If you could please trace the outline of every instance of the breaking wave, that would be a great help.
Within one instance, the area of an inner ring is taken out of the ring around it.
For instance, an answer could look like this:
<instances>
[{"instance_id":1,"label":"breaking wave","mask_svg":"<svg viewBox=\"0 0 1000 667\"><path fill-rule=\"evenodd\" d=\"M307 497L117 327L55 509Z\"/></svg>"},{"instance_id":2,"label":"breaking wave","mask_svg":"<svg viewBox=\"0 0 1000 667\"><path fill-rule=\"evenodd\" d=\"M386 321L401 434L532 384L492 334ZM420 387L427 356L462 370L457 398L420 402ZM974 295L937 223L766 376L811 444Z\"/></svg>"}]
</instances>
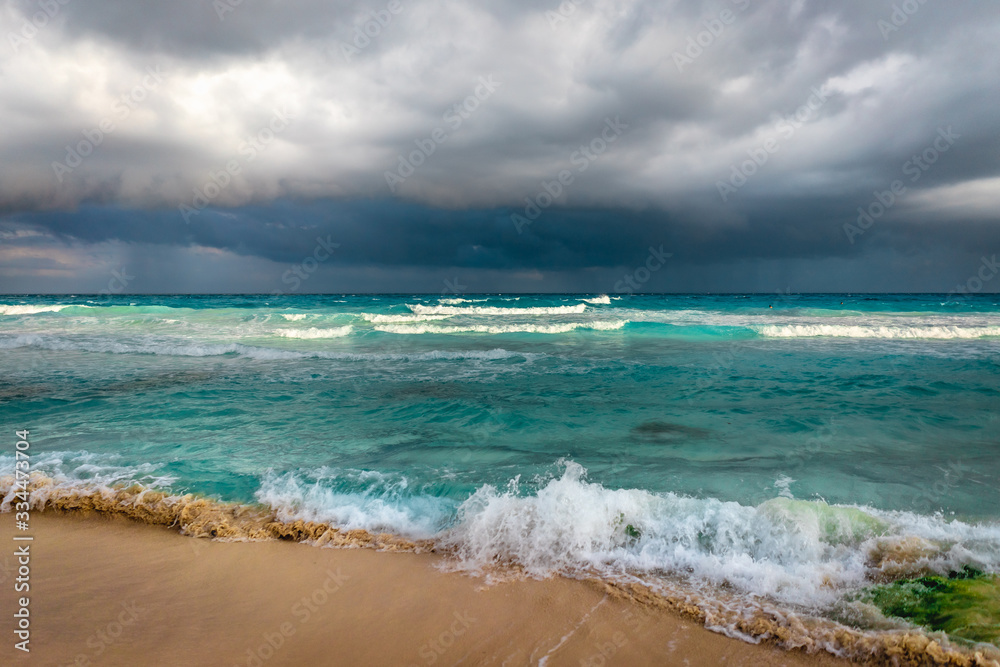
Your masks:
<instances>
[{"instance_id":1,"label":"breaking wave","mask_svg":"<svg viewBox=\"0 0 1000 667\"><path fill-rule=\"evenodd\" d=\"M916 661L933 658L939 664L987 664L992 649L980 644L979 658L950 645L943 636L931 637L883 617L864 627L870 608L858 608L854 628L833 619L833 612L851 606L851 593L872 582L971 567L994 573L1000 569L1000 526L949 521L944 518L776 497L757 506L634 489L610 489L586 480L586 470L571 461L562 462L562 474L528 484L515 477L503 489L485 484L462 502L413 487L405 474L329 469L262 474L256 495L259 505L227 503L169 489L174 480L150 464L127 466L108 456L58 452L36 456L30 483L30 502L33 509L80 510L122 515L146 523L173 526L190 536L237 540L291 539L312 544L444 553L444 568L483 574L517 572L540 578L557 574L600 578L613 590L651 604L670 607L695 618L713 630L756 643L769 637L783 646L859 658L902 657ZM17 490L10 474L0 477L1 511L10 511ZM1 471L13 469L13 456L0 456Z\"/></svg>"},{"instance_id":2,"label":"breaking wave","mask_svg":"<svg viewBox=\"0 0 1000 667\"><path fill-rule=\"evenodd\" d=\"M0 305L0 315L18 315L35 314L47 312L58 312L67 308L89 308L92 306L68 304L63 305L36 306L24 305Z\"/></svg>"},{"instance_id":3,"label":"breaking wave","mask_svg":"<svg viewBox=\"0 0 1000 667\"><path fill-rule=\"evenodd\" d=\"M582 304L564 306L511 308L486 306L475 306L463 307L440 305L430 306L418 304L407 304L413 313L423 315L548 315L580 314L586 311L587 304Z\"/></svg>"},{"instance_id":4,"label":"breaking wave","mask_svg":"<svg viewBox=\"0 0 1000 667\"><path fill-rule=\"evenodd\" d=\"M993 337L1000 337L1000 326L977 327L973 326L904 326L882 325L838 325L816 324L782 324L780 325L759 325L752 327L763 336L778 338L831 337L879 339L975 339Z\"/></svg>"},{"instance_id":5,"label":"breaking wave","mask_svg":"<svg viewBox=\"0 0 1000 667\"><path fill-rule=\"evenodd\" d=\"M353 329L351 325L327 329L314 328L302 329L278 329L273 332L282 337L300 339L310 339L333 338L346 336L350 334Z\"/></svg>"},{"instance_id":6,"label":"breaking wave","mask_svg":"<svg viewBox=\"0 0 1000 667\"><path fill-rule=\"evenodd\" d=\"M483 333L492 334L523 333L554 334L561 334L580 329L603 331L617 330L622 328L628 323L627 319L615 321L572 322L557 324L460 325L453 326L439 325L390 325L376 326L375 330L387 333L416 335L417 334L429 334Z\"/></svg>"}]
</instances>

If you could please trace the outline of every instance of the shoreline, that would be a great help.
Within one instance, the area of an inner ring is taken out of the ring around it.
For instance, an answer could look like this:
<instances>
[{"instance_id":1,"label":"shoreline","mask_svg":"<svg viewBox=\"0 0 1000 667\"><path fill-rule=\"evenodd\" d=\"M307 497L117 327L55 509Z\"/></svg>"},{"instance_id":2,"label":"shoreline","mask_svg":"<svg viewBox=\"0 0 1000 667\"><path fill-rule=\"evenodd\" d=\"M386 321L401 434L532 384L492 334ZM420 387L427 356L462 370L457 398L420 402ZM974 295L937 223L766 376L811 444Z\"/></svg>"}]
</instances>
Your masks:
<instances>
[{"instance_id":1,"label":"shoreline","mask_svg":"<svg viewBox=\"0 0 1000 667\"><path fill-rule=\"evenodd\" d=\"M121 565L127 569L164 547L178 548L172 541L145 544L166 534L180 539L195 556L219 545L269 545L257 549L285 548L292 545L325 554L366 552L371 554L419 557L432 581L442 577L459 577L475 590L491 590L497 581L516 590L537 585L539 580L520 575L518 565L484 574L458 568L448 545L432 540L410 540L394 534L340 529L328 524L289 519L266 507L223 502L193 495L177 496L135 485L115 488L62 486L50 478L34 474L29 488L32 498L32 527L40 516L57 543L68 530L78 539L85 525L91 536L81 542L82 548L97 551L96 562L110 562L101 541L112 538L123 553L130 553L132 560ZM948 641L942 634L903 629L879 632L857 630L832 621L780 609L761 600L750 607L713 595L707 596L686 587L652 590L647 583L583 574L578 577L555 575L541 580L549 586L582 586L634 609L672 619L665 636L676 635L676 622L688 623L711 636L711 641L735 642L738 646L771 648L785 657L785 663L794 655L812 663L827 657L843 664L849 659L870 664L914 664L989 665L1000 667L1000 654L989 645L971 646ZM264 570L284 572L292 552L253 551ZM425 596L425 604L434 604L433 595L415 584L412 570L400 580L407 595ZM621 643L628 643L629 628L614 616L600 622L615 628ZM643 641L645 655L659 655L663 642L652 636ZM218 592L222 600L228 589L240 585L225 569L218 574L230 583ZM192 566L183 556L175 554L175 568L183 570ZM0 523L13 531L13 514L2 512ZM392 560L376 559L364 567L377 569ZM582 619L590 613L577 605L571 615ZM156 598L171 598L170 588L156 591ZM255 667L252 657L231 664ZM213 616L226 616L227 609L214 609ZM106 595L96 586L91 594L98 598ZM406 626L410 622L402 615L396 622ZM406 664L441 664L417 660ZM570 664L589 664L585 657ZM516 610L508 610L511 618L520 617ZM396 612L390 607L381 610L390 615ZM260 608L255 597L247 603ZM72 580L64 584L68 589L76 585ZM386 588L381 582L372 589ZM363 609L370 601L359 602Z\"/></svg>"},{"instance_id":2,"label":"shoreline","mask_svg":"<svg viewBox=\"0 0 1000 667\"><path fill-rule=\"evenodd\" d=\"M380 664L443 665L460 663L574 665L634 664L841 665L850 664L829 654L788 651L766 643L755 645L714 633L680 614L636 602L599 583L555 577L545 580L521 579L488 585L480 578L438 570L442 556L429 553L391 553L369 549L326 549L283 541L221 542L187 537L166 527L142 524L120 517L47 511L32 513L33 544L31 589L32 631L30 655L14 650L10 640L0 649L3 664L95 665L99 664L270 665ZM13 514L4 512L0 517L5 535L13 533Z\"/></svg>"}]
</instances>

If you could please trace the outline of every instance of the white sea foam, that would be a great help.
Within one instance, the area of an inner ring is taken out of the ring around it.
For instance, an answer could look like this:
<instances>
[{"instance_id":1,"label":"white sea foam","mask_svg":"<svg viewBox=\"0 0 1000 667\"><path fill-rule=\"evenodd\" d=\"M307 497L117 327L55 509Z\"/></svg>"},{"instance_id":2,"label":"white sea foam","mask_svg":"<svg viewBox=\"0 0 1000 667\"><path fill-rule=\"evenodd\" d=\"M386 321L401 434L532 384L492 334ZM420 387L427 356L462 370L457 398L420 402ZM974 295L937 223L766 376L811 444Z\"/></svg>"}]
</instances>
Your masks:
<instances>
[{"instance_id":1,"label":"white sea foam","mask_svg":"<svg viewBox=\"0 0 1000 667\"><path fill-rule=\"evenodd\" d=\"M490 334L521 333L556 334L566 333L579 329L586 329L603 331L616 330L623 328L628 322L624 319L614 321L571 322L555 324L521 324L489 325L458 325L454 326L442 325L387 325L373 327L378 331L397 334L429 334L485 333Z\"/></svg>"},{"instance_id":2,"label":"white sea foam","mask_svg":"<svg viewBox=\"0 0 1000 667\"><path fill-rule=\"evenodd\" d=\"M407 314L377 314L361 313L362 318L369 322L382 324L389 323L404 323L424 321L430 321L448 319L452 315L429 315Z\"/></svg>"},{"instance_id":3,"label":"white sea foam","mask_svg":"<svg viewBox=\"0 0 1000 667\"><path fill-rule=\"evenodd\" d=\"M445 499L415 492L409 488L409 481L404 475L367 471L321 468L315 471L276 474L271 471L264 476L256 496L259 501L275 509L278 519L284 521L306 520L327 523L346 529L362 529L374 532L389 532L411 538L428 538L439 532L449 519L454 509L454 503Z\"/></svg>"},{"instance_id":4,"label":"white sea foam","mask_svg":"<svg viewBox=\"0 0 1000 667\"><path fill-rule=\"evenodd\" d=\"M150 463L131 465L123 463L119 455L94 453L83 451L52 451L33 453L31 467L33 472L44 474L53 480L54 486L42 487L32 492L32 503L44 504L49 496L60 489L97 490L111 491L112 486L137 484L164 490L177 481L176 477L161 472L158 465ZM2 454L0 458L0 476L13 473L15 463L13 455ZM10 511L17 487L13 484L0 504L0 511Z\"/></svg>"},{"instance_id":5,"label":"white sea foam","mask_svg":"<svg viewBox=\"0 0 1000 667\"><path fill-rule=\"evenodd\" d=\"M800 501L779 497L755 507L735 503L634 490L614 490L586 481L584 468L567 461L563 475L527 492L517 478L501 489L484 485L459 507L457 522L442 540L455 550L460 570L479 571L498 563L516 563L532 576L597 571L607 575L668 572L784 602L816 608L833 604L846 593L870 583L871 554L889 541L923 540L931 547L920 561L909 564L918 572L922 567L943 572L970 565L994 572L1000 567L1000 526L967 524L935 517L851 507L830 506L818 501Z\"/></svg>"},{"instance_id":6,"label":"white sea foam","mask_svg":"<svg viewBox=\"0 0 1000 667\"><path fill-rule=\"evenodd\" d=\"M91 308L92 306L81 305L77 304L64 304L60 305L39 306L23 305L0 305L0 315L18 315L35 314L49 312L58 312L66 308L74 307L85 308Z\"/></svg>"},{"instance_id":7,"label":"white sea foam","mask_svg":"<svg viewBox=\"0 0 1000 667\"><path fill-rule=\"evenodd\" d=\"M1000 318L993 314L977 314L883 313L864 313L853 311L830 311L824 316L780 313L726 313L708 310L644 310L624 308L604 311L634 322L660 323L679 326L738 327L753 331L766 338L830 338L944 340L1000 337Z\"/></svg>"},{"instance_id":8,"label":"white sea foam","mask_svg":"<svg viewBox=\"0 0 1000 667\"><path fill-rule=\"evenodd\" d=\"M489 299L476 299L454 298L439 298L439 303L446 305L455 305L463 303L485 302Z\"/></svg>"},{"instance_id":9,"label":"white sea foam","mask_svg":"<svg viewBox=\"0 0 1000 667\"><path fill-rule=\"evenodd\" d=\"M1000 336L1000 326L935 326L871 325L785 324L757 325L752 327L764 336L778 338L827 337L880 339L975 339Z\"/></svg>"},{"instance_id":10,"label":"white sea foam","mask_svg":"<svg viewBox=\"0 0 1000 667\"><path fill-rule=\"evenodd\" d=\"M418 304L407 304L413 313L424 315L549 315L580 314L586 310L587 304L580 303L576 305L545 307L510 308L486 306L476 306L464 307L435 305L429 306Z\"/></svg>"},{"instance_id":11,"label":"white sea foam","mask_svg":"<svg viewBox=\"0 0 1000 667\"><path fill-rule=\"evenodd\" d=\"M281 520L323 521L343 528L386 531L413 538L434 538L451 552L453 568L473 572L485 571L497 564L516 564L529 575L600 573L611 578L640 576L652 580L665 573L782 603L820 610L843 600L845 595L868 585L880 573L879 554L899 555L909 549L911 556L890 564L897 575L930 571L945 572L969 566L989 572L1000 572L1000 525L969 523L932 516L777 497L755 506L634 489L611 489L587 481L584 468L568 460L561 475L524 485L517 477L504 487L482 486L461 503L417 487L404 474L325 468L263 474L255 498L274 509ZM72 452L37 453L32 468L51 477L57 486L85 490L137 483L160 489L177 481L152 464L126 465L119 456ZM13 469L13 455L0 454L0 476ZM41 487L32 494L33 502L41 501L54 487ZM8 512L13 496L13 484L0 507Z\"/></svg>"},{"instance_id":12,"label":"white sea foam","mask_svg":"<svg viewBox=\"0 0 1000 667\"><path fill-rule=\"evenodd\" d=\"M289 321L300 321L305 319L307 315L305 314L281 314L281 317Z\"/></svg>"},{"instance_id":13,"label":"white sea foam","mask_svg":"<svg viewBox=\"0 0 1000 667\"><path fill-rule=\"evenodd\" d=\"M611 301L610 297L607 295L603 295L593 298L587 298L581 299L586 303L598 305L610 305Z\"/></svg>"},{"instance_id":14,"label":"white sea foam","mask_svg":"<svg viewBox=\"0 0 1000 667\"><path fill-rule=\"evenodd\" d=\"M274 333L282 337L300 339L317 339L343 337L349 335L354 328L348 324L347 326L325 329L316 328L300 329L277 329Z\"/></svg>"}]
</instances>

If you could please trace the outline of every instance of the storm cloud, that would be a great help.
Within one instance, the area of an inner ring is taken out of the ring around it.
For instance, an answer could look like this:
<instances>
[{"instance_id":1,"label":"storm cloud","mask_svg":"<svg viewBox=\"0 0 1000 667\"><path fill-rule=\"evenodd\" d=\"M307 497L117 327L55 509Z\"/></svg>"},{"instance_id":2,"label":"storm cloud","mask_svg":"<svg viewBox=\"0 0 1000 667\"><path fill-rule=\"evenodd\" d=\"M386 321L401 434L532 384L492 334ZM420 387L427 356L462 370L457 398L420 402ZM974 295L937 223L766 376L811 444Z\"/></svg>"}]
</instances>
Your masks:
<instances>
[{"instance_id":1,"label":"storm cloud","mask_svg":"<svg viewBox=\"0 0 1000 667\"><path fill-rule=\"evenodd\" d=\"M451 3L414 0L351 2L25 0L5 3L0 13L0 289L11 292L96 290L120 264L132 263L135 291L265 291L325 238L338 249L311 278L310 291L436 291L455 274L473 291L603 291L661 245L673 257L648 287L662 291L825 290L949 291L1000 248L1000 58L995 51L1000 15L990 3L929 0L824 2L744 0L642 2L589 0ZM178 266L201 267L183 278L170 270Z\"/></svg>"}]
</instances>

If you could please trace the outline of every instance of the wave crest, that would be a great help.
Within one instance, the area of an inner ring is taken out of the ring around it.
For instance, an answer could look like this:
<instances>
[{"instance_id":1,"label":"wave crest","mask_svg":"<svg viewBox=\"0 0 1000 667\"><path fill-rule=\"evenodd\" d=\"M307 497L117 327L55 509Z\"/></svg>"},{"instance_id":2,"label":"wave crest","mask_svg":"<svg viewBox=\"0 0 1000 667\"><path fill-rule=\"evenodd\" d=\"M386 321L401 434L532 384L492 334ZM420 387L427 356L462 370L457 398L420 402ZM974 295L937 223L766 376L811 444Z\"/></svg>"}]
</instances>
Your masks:
<instances>
[{"instance_id":1,"label":"wave crest","mask_svg":"<svg viewBox=\"0 0 1000 667\"><path fill-rule=\"evenodd\" d=\"M612 321L572 322L553 324L462 325L451 326L439 325L390 325L376 326L375 330L387 333L416 335L429 333L437 334L477 333L494 334L519 333L556 334L566 333L579 329L588 329L598 331L608 331L621 329L628 323L627 319Z\"/></svg>"},{"instance_id":2,"label":"wave crest","mask_svg":"<svg viewBox=\"0 0 1000 667\"><path fill-rule=\"evenodd\" d=\"M781 338L820 337L864 338L877 339L974 339L993 337L1000 337L1000 327L994 326L981 327L937 326L848 325L804 324L782 324L780 325L758 325L754 327L761 336Z\"/></svg>"},{"instance_id":3,"label":"wave crest","mask_svg":"<svg viewBox=\"0 0 1000 667\"><path fill-rule=\"evenodd\" d=\"M314 328L302 329L277 329L274 333L282 337L301 339L316 339L342 337L349 335L354 328L349 325L345 326L327 329Z\"/></svg>"},{"instance_id":4,"label":"wave crest","mask_svg":"<svg viewBox=\"0 0 1000 667\"><path fill-rule=\"evenodd\" d=\"M416 314L429 315L523 315L547 315L582 314L587 309L587 304L580 304L564 306L511 308L487 306L478 306L462 307L442 305L429 306L420 304L408 304L407 307Z\"/></svg>"},{"instance_id":5,"label":"wave crest","mask_svg":"<svg viewBox=\"0 0 1000 667\"><path fill-rule=\"evenodd\" d=\"M88 308L92 306L68 304L63 305L36 306L24 305L0 305L0 315L18 315L35 314L49 312L58 312L64 309L73 307Z\"/></svg>"}]
</instances>

